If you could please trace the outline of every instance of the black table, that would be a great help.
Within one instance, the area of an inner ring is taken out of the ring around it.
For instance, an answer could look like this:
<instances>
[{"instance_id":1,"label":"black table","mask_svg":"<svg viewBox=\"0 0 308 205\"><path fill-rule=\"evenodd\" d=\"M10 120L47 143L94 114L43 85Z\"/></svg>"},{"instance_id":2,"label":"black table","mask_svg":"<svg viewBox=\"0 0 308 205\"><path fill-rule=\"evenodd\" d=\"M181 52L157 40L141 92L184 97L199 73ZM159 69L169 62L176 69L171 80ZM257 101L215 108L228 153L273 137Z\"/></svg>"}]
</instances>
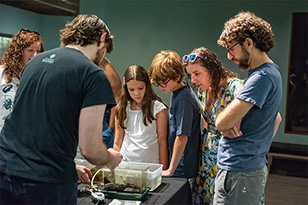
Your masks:
<instances>
[{"instance_id":1,"label":"black table","mask_svg":"<svg viewBox=\"0 0 308 205\"><path fill-rule=\"evenodd\" d=\"M155 191L150 191L141 204L143 205L150 204L192 204L191 190L189 184L187 180L183 178L169 177L164 177L163 176L161 185L154 190ZM91 198L87 195L79 195L77 200L77 204L80 205L90 205L94 204ZM109 204L113 199L106 198L103 203L98 203L101 204ZM79 187L79 188L82 187L82 183Z\"/></svg>"}]
</instances>

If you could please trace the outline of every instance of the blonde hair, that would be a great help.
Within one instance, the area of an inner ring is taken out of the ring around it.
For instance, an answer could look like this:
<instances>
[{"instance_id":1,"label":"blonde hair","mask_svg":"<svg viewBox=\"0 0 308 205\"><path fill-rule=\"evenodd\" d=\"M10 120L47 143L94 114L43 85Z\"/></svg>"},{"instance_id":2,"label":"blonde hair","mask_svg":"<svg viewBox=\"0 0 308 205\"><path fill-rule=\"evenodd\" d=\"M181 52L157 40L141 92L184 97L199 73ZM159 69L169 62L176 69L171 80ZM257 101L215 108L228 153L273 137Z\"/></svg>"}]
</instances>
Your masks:
<instances>
[{"instance_id":1,"label":"blonde hair","mask_svg":"<svg viewBox=\"0 0 308 205\"><path fill-rule=\"evenodd\" d=\"M179 54L173 51L168 50L164 50L154 56L152 63L149 70L149 77L151 81L151 83L156 83L170 79L176 81L179 77L178 83L180 83L181 82L184 75L184 72Z\"/></svg>"}]
</instances>

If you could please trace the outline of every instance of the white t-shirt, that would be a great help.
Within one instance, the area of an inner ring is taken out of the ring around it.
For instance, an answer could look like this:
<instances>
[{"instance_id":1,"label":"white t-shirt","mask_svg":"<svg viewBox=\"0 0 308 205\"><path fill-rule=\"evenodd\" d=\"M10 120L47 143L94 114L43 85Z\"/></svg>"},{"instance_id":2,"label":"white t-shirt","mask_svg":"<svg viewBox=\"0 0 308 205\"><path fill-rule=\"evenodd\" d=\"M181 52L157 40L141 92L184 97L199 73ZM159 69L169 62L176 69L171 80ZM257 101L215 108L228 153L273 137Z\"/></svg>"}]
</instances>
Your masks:
<instances>
[{"instance_id":1,"label":"white t-shirt","mask_svg":"<svg viewBox=\"0 0 308 205\"><path fill-rule=\"evenodd\" d=\"M6 83L6 79L4 78L3 73L4 67L2 66L0 66L0 72L1 76L0 83L0 125L0 131L1 131L4 124L4 122L6 118L12 111L13 107L13 103L17 88L18 87L19 81L17 78L13 78L12 82L10 83Z\"/></svg>"},{"instance_id":2,"label":"white t-shirt","mask_svg":"<svg viewBox=\"0 0 308 205\"><path fill-rule=\"evenodd\" d=\"M143 117L142 110L131 110L131 106L129 102L126 109L127 117L123 124L128 128L124 129L125 133L120 153L123 155L123 161L135 162L154 163L159 163L159 150L157 136L157 129L156 120L153 120L151 124L149 122L147 127L143 122ZM156 100L153 107L154 109L153 114L156 119L156 114L163 110L168 108L164 104Z\"/></svg>"}]
</instances>

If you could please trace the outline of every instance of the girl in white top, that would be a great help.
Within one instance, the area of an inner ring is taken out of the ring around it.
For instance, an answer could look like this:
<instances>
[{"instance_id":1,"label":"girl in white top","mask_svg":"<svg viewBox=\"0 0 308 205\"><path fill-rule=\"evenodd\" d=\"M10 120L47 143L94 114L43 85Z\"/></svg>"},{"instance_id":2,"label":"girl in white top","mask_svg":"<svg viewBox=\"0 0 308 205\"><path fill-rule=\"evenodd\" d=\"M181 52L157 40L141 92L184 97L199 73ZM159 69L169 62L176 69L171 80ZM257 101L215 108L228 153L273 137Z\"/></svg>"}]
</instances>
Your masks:
<instances>
[{"instance_id":1,"label":"girl in white top","mask_svg":"<svg viewBox=\"0 0 308 205\"><path fill-rule=\"evenodd\" d=\"M163 169L167 169L168 165L167 135L168 131L168 112L166 107L152 89L147 72L142 66L134 65L126 69L123 79L123 86L120 100L117 106L116 117L116 131L113 149L121 152L123 156L123 161L153 163L159 163L163 165Z\"/></svg>"},{"instance_id":2,"label":"girl in white top","mask_svg":"<svg viewBox=\"0 0 308 205\"><path fill-rule=\"evenodd\" d=\"M21 29L12 39L12 40L8 46L6 51L0 63L0 111L0 132L2 128L6 118L11 112L13 108L13 103L15 95L19 82L20 75L22 71L25 66L30 60L33 57L37 54L44 51L43 44L42 40L40 36L37 32L26 29Z\"/></svg>"}]
</instances>

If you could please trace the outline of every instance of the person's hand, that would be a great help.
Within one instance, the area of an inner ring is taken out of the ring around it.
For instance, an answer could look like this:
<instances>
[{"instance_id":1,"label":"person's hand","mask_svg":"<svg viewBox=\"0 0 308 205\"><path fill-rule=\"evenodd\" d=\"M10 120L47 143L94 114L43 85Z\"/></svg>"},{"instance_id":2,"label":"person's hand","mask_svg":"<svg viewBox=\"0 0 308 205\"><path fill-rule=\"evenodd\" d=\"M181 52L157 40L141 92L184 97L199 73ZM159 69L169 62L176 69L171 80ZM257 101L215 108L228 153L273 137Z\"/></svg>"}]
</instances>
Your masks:
<instances>
[{"instance_id":1,"label":"person's hand","mask_svg":"<svg viewBox=\"0 0 308 205\"><path fill-rule=\"evenodd\" d=\"M91 172L87 167L81 165L77 165L76 163L76 168L78 176L78 183L90 183L93 176Z\"/></svg>"},{"instance_id":2,"label":"person's hand","mask_svg":"<svg viewBox=\"0 0 308 205\"><path fill-rule=\"evenodd\" d=\"M221 132L224 137L225 137L232 138L230 139L236 138L242 135L242 133L240 129L241 121L241 120L237 122L231 129Z\"/></svg>"},{"instance_id":3,"label":"person's hand","mask_svg":"<svg viewBox=\"0 0 308 205\"><path fill-rule=\"evenodd\" d=\"M109 158L108 162L105 164L110 170L114 170L119 164L122 160L123 157L120 152L116 151L111 148L108 149Z\"/></svg>"},{"instance_id":4,"label":"person's hand","mask_svg":"<svg viewBox=\"0 0 308 205\"><path fill-rule=\"evenodd\" d=\"M165 170L162 171L162 176L173 176L173 172L169 169Z\"/></svg>"}]
</instances>

